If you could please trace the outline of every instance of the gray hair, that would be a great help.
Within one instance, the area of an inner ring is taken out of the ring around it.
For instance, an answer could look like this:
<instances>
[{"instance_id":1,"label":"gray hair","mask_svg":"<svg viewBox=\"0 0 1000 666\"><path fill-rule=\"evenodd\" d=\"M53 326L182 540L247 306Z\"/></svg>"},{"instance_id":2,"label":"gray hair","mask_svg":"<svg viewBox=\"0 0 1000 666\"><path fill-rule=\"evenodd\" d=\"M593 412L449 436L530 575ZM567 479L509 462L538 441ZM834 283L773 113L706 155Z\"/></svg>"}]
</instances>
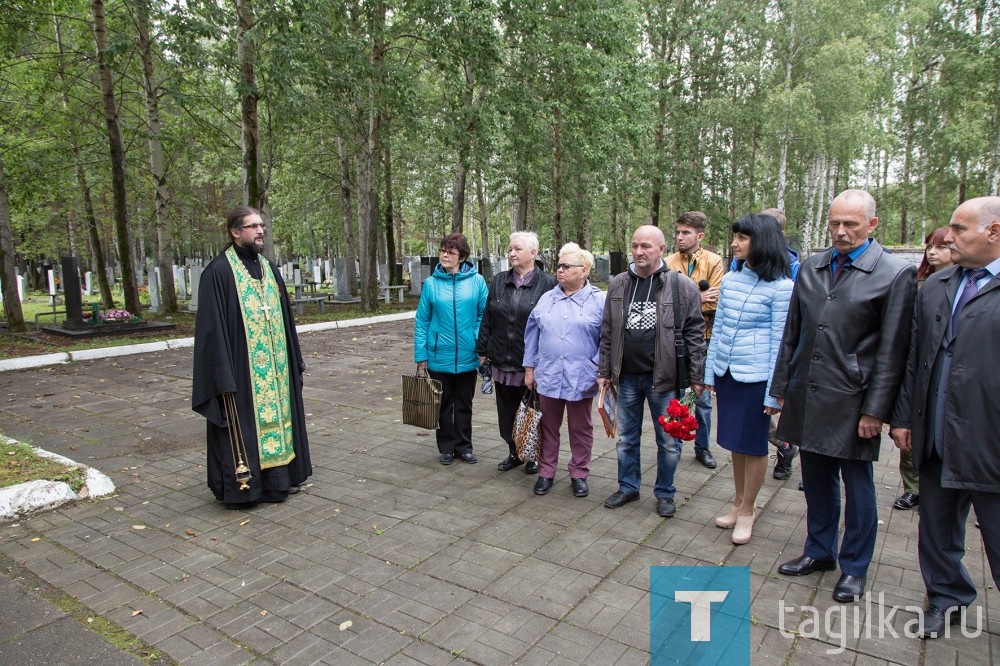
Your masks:
<instances>
[{"instance_id":1,"label":"gray hair","mask_svg":"<svg viewBox=\"0 0 1000 666\"><path fill-rule=\"evenodd\" d=\"M990 224L996 222L1000 222L1000 197L992 196L979 198L981 202L978 207L977 223L980 231L984 230Z\"/></svg>"},{"instance_id":2,"label":"gray hair","mask_svg":"<svg viewBox=\"0 0 1000 666\"><path fill-rule=\"evenodd\" d=\"M593 268L595 261L592 253L583 249L577 244L573 242L568 242L559 251L559 257L565 254L577 256L577 261L589 272Z\"/></svg>"},{"instance_id":3,"label":"gray hair","mask_svg":"<svg viewBox=\"0 0 1000 666\"><path fill-rule=\"evenodd\" d=\"M831 207L835 202L860 199L864 206L866 216L869 220L876 217L876 203L872 195L865 190L857 189L847 189L836 196L831 203Z\"/></svg>"},{"instance_id":4,"label":"gray hair","mask_svg":"<svg viewBox=\"0 0 1000 666\"><path fill-rule=\"evenodd\" d=\"M509 242L519 241L528 249L536 252L537 254L539 247L539 241L536 233L528 231L515 231L509 235Z\"/></svg>"}]
</instances>

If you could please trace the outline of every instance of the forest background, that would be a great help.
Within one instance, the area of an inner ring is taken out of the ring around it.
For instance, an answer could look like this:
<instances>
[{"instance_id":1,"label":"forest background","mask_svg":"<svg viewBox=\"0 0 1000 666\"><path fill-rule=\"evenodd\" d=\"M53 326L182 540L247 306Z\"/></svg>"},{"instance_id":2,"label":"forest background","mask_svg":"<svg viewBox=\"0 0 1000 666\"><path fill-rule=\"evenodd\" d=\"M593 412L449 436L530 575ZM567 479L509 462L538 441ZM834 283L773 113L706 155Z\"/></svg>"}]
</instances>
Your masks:
<instances>
[{"instance_id":1,"label":"forest background","mask_svg":"<svg viewBox=\"0 0 1000 666\"><path fill-rule=\"evenodd\" d=\"M125 309L139 312L135 268L209 258L224 246L223 215L238 203L259 207L269 227L267 255L280 260L338 256L358 259L362 308L377 307L377 263L432 251L442 235L459 230L469 236L476 255L502 254L512 230L533 229L547 249L572 240L597 253L625 250L633 227L650 222L669 230L680 211L702 209L711 219L706 241L725 252L732 219L770 205L786 210L790 235L802 249L825 245L824 213L833 194L846 187L866 187L879 202L879 237L888 245L920 244L926 232L947 223L958 202L998 191L1000 180L1000 11L997 0L370 0L3 0L0 15L0 274L8 329L22 327L14 284L15 265L30 276L41 260L76 254L98 277L103 306L112 307L112 292L99 266L118 264ZM177 309L171 271L161 271L164 308Z\"/></svg>"}]
</instances>

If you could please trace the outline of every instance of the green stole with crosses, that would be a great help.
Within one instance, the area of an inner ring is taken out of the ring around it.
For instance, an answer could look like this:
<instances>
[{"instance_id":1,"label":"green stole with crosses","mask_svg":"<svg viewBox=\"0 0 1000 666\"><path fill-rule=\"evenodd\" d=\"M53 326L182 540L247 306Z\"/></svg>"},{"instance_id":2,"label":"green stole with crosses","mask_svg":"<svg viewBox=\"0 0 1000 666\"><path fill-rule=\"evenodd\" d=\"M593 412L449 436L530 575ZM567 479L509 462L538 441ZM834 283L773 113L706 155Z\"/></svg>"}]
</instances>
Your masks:
<instances>
[{"instance_id":1,"label":"green stole with crosses","mask_svg":"<svg viewBox=\"0 0 1000 666\"><path fill-rule=\"evenodd\" d=\"M233 270L242 313L248 351L260 468L265 469L286 465L294 459L292 422L290 399L290 379L286 338L278 284L269 266L261 261L262 280L252 278L232 246L225 253Z\"/></svg>"}]
</instances>

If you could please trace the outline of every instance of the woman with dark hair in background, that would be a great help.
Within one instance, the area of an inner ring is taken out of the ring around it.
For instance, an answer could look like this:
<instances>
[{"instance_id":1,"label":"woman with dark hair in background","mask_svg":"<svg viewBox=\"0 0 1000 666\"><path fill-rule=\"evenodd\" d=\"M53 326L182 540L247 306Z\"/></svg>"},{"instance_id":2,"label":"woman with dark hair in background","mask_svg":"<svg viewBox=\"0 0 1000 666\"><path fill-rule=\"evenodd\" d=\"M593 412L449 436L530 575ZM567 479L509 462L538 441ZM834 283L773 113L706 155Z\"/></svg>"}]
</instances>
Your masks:
<instances>
[{"instance_id":1,"label":"woman with dark hair in background","mask_svg":"<svg viewBox=\"0 0 1000 666\"><path fill-rule=\"evenodd\" d=\"M948 268L953 265L951 250L945 240L949 230L947 226L931 231L925 238L925 252L917 272L918 290L931 274ZM914 470L911 450L901 451L900 455L899 470L903 483L903 494L897 498L893 504L893 508L899 510L911 510L919 505L919 474Z\"/></svg>"},{"instance_id":2,"label":"woman with dark hair in background","mask_svg":"<svg viewBox=\"0 0 1000 666\"><path fill-rule=\"evenodd\" d=\"M442 389L439 424L436 435L440 464L451 465L455 456L472 465L477 462L472 445L472 405L479 361L476 351L478 332L486 307L488 291L485 281L468 260L470 248L465 236L456 232L442 239L439 252L439 263L422 287L414 325L414 360L420 368L428 370L431 378L441 381Z\"/></svg>"},{"instance_id":3,"label":"woman with dark hair in background","mask_svg":"<svg viewBox=\"0 0 1000 666\"><path fill-rule=\"evenodd\" d=\"M525 327L530 314L542 295L557 285L556 278L536 266L539 243L537 235L532 232L519 231L511 234L508 249L510 270L501 272L494 276L490 287L488 305L479 332L477 347L481 365L488 364L494 384L500 436L508 445L509 455L496 466L501 471L509 471L523 462L518 458L512 432L517 410L525 392L523 359ZM538 469L538 462L528 462L525 467L525 473L534 474Z\"/></svg>"},{"instance_id":4,"label":"woman with dark hair in background","mask_svg":"<svg viewBox=\"0 0 1000 666\"><path fill-rule=\"evenodd\" d=\"M768 436L770 416L780 410L778 402L767 393L783 333L793 286L788 255L778 222L769 215L750 215L739 219L732 226L733 235L732 248L741 268L725 275L722 282L713 335L707 353L704 382L707 388L716 393L718 408L717 443L732 453L735 493L731 510L714 521L719 528L734 528L732 543L745 544L750 540L756 515L755 502L767 472Z\"/></svg>"}]
</instances>

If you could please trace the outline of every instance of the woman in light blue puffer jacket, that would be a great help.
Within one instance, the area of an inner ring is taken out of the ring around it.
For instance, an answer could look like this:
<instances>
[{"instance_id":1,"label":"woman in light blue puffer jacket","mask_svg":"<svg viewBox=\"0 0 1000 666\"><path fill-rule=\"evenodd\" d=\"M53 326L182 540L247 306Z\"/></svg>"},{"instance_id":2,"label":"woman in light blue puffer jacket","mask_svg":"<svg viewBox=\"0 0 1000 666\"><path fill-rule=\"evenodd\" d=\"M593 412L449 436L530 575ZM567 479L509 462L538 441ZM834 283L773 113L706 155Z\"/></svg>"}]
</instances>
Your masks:
<instances>
[{"instance_id":1,"label":"woman in light blue puffer jacket","mask_svg":"<svg viewBox=\"0 0 1000 666\"><path fill-rule=\"evenodd\" d=\"M768 215L751 215L739 219L732 226L734 256L739 260L739 270L726 274L722 282L712 339L707 353L704 382L707 388L715 392L718 403L717 442L732 453L735 489L735 497L729 514L716 518L716 526L733 529L732 543L743 544L749 542L755 517L755 503L767 469L768 437L770 415L779 411L779 406L768 390L782 336L793 285L785 243L777 221Z\"/></svg>"}]
</instances>

